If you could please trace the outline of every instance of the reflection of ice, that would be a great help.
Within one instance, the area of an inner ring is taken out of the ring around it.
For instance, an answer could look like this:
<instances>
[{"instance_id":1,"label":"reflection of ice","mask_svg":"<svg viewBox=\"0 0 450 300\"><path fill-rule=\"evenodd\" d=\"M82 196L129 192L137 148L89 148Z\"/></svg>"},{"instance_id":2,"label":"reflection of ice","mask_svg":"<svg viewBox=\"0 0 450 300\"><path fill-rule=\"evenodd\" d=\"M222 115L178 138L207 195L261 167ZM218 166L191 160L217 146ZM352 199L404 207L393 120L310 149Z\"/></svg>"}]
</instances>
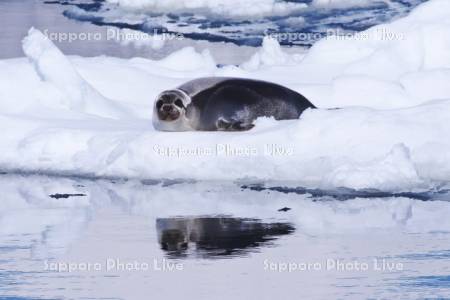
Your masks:
<instances>
[{"instance_id":1,"label":"reflection of ice","mask_svg":"<svg viewBox=\"0 0 450 300\"><path fill-rule=\"evenodd\" d=\"M418 222L423 223L422 232L429 230L450 230L450 224L441 220L438 227L434 220L447 212L450 207L448 200L448 189L413 192L396 192L392 193L373 190L328 189L324 190L298 187L288 182L272 182L257 184L246 184L227 182L200 182L168 180L153 180L103 179L92 180L79 178L24 175L1 175L0 180L0 188L4 194L0 208L0 232L1 236L18 235L41 235L42 240L48 240L54 235L65 236L65 240L70 236L69 231L76 231L94 215L97 210L107 207L116 207L124 213L158 219L170 218L174 216L227 216L231 215L245 218L261 219L262 224L275 217L315 229L321 228L323 223L333 220L357 218L363 214L374 214L379 211L378 217L366 221L375 226L394 226L400 215L407 216L407 229L419 230L413 225ZM334 224L333 230L345 230L347 222ZM316 221L312 224L303 219L305 213ZM292 208L286 213L278 212L279 208L286 207ZM208 219L199 219L203 224ZM325 216L324 211L332 215ZM188 221L180 219L183 223Z\"/></svg>"},{"instance_id":2,"label":"reflection of ice","mask_svg":"<svg viewBox=\"0 0 450 300\"><path fill-rule=\"evenodd\" d=\"M63 255L68 250L67 248L81 236L89 219L89 209L69 209L63 223L60 223L53 226L47 226L41 235L41 240L33 241L31 252L33 258L47 259L53 257Z\"/></svg>"},{"instance_id":3,"label":"reflection of ice","mask_svg":"<svg viewBox=\"0 0 450 300\"><path fill-rule=\"evenodd\" d=\"M90 209L90 201L86 197L78 198L56 199L49 196L55 191L61 191L72 192L80 189L74 180L43 177L3 176L0 179L0 188L4 194L0 211L0 239L3 243L13 240L22 243L29 243L32 258L48 258L65 252L67 247L78 237L89 217Z\"/></svg>"},{"instance_id":4,"label":"reflection of ice","mask_svg":"<svg viewBox=\"0 0 450 300\"><path fill-rule=\"evenodd\" d=\"M173 257L183 256L189 247L193 247L198 254L205 258L244 254L248 251L256 250L263 245L279 236L294 232L293 226L287 223L263 223L256 219L245 219L226 217L198 217L182 218L164 218L155 220L158 233L158 239L162 249L166 251Z\"/></svg>"},{"instance_id":5,"label":"reflection of ice","mask_svg":"<svg viewBox=\"0 0 450 300\"><path fill-rule=\"evenodd\" d=\"M333 231L344 232L364 231L368 229L399 228L412 232L450 231L450 224L444 216L450 212L450 204L445 193L428 191L419 193L389 193L373 191L327 190L283 187L283 185L244 185L229 183L212 183L153 180L102 180L92 181L85 179L11 175L1 175L0 188L4 194L0 208L0 238L3 244L30 247L32 258L48 258L62 256L82 236L88 222L95 217L97 211L109 207L115 207L124 213L156 219L159 239L163 249L172 250L190 247L208 255L228 254L266 241L272 237L290 232L289 222L295 223L301 230L316 233ZM236 219L223 217L211 218L202 217L172 218L172 216L229 216L241 217ZM20 237L20 245L11 243L12 237ZM273 223L273 217L281 218L284 223ZM278 210L286 206L292 209L285 213ZM68 197L53 197L57 194L66 194ZM443 201L421 202L425 199ZM213 236L218 238L214 241L209 238ZM262 219L257 223L253 218ZM235 236L236 240L228 239Z\"/></svg>"}]
</instances>

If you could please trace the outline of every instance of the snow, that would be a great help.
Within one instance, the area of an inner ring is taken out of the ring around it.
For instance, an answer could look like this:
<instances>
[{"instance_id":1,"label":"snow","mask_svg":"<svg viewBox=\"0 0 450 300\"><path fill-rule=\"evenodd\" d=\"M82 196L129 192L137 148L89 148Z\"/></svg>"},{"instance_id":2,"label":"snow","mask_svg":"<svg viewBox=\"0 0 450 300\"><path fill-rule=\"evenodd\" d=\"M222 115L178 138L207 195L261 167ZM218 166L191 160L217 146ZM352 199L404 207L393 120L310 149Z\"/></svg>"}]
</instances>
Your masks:
<instances>
[{"instance_id":1,"label":"snow","mask_svg":"<svg viewBox=\"0 0 450 300\"><path fill-rule=\"evenodd\" d=\"M264 37L263 42L261 49L256 53L246 62L240 66L245 69L250 71L254 71L258 69L262 66L271 66L283 64L286 64L290 58L283 52L281 47L278 42L274 39L269 37Z\"/></svg>"},{"instance_id":2,"label":"snow","mask_svg":"<svg viewBox=\"0 0 450 300\"><path fill-rule=\"evenodd\" d=\"M208 50L204 50L201 54L197 53L193 47L186 47L178 51L169 55L165 58L155 63L163 68L172 70L177 71L202 71L204 70L209 71L213 71L216 67L214 60Z\"/></svg>"},{"instance_id":3,"label":"snow","mask_svg":"<svg viewBox=\"0 0 450 300\"><path fill-rule=\"evenodd\" d=\"M412 188L421 184L421 180L418 175L416 170L410 158L409 150L404 144L394 145L392 150L385 156L379 159L373 161L360 164L356 163L342 165L333 170L326 178L329 180L328 185L332 187L340 186L345 187L349 186L358 189L365 189L373 187L374 184L384 190L390 190L395 189L397 185L407 188Z\"/></svg>"},{"instance_id":4,"label":"snow","mask_svg":"<svg viewBox=\"0 0 450 300\"><path fill-rule=\"evenodd\" d=\"M151 35L147 33L142 32L125 28L126 29L118 29L109 33L109 35L122 45L126 46L130 44L137 48L142 48L149 47L152 49L157 50L163 48L165 41L164 37L160 35ZM112 28L108 30L113 30Z\"/></svg>"},{"instance_id":5,"label":"snow","mask_svg":"<svg viewBox=\"0 0 450 300\"><path fill-rule=\"evenodd\" d=\"M369 4L378 1L376 0L312 0L312 4L316 6L329 7L336 7L361 6L365 6Z\"/></svg>"},{"instance_id":6,"label":"snow","mask_svg":"<svg viewBox=\"0 0 450 300\"><path fill-rule=\"evenodd\" d=\"M307 53L285 54L276 41L266 38L262 48L248 61L238 66L217 67L209 51L198 53L192 48L184 48L159 61L141 58L123 59L108 57L66 57L39 30L31 29L22 46L26 57L0 61L0 121L4 128L1 141L0 169L4 171L33 172L74 175L149 178L175 178L205 180L292 180L301 185L319 187L371 188L385 190L408 190L433 188L450 178L450 94L448 84L450 77L450 1L432 0L418 7L408 16L389 24L374 27L354 37L330 37L317 43ZM236 133L201 132L166 133L152 129L152 103L162 90L172 88L194 78L203 76L235 76L269 80L285 85L302 93L321 109L306 111L299 120L278 122L268 119L258 120L255 128L248 132ZM395 38L387 38L386 33L396 33ZM227 10L227 3L220 9Z\"/></svg>"},{"instance_id":7,"label":"snow","mask_svg":"<svg viewBox=\"0 0 450 300\"><path fill-rule=\"evenodd\" d=\"M94 114L102 114L106 116L116 118L125 116L124 108L101 95L93 88L79 75L70 62L54 45L53 43L38 30L31 28L27 36L23 41L23 49L31 64L42 82L47 83L58 90L62 94L59 103L55 103L55 107L62 107L66 109L83 113Z\"/></svg>"}]
</instances>

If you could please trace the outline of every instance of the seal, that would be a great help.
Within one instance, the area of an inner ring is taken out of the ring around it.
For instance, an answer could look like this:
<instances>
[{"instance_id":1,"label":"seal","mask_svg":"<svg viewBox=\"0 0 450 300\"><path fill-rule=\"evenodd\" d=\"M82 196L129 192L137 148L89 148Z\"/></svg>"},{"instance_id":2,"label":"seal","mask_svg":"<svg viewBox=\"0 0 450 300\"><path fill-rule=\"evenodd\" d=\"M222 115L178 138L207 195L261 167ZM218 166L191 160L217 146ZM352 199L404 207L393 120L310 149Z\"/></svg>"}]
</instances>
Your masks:
<instances>
[{"instance_id":1,"label":"seal","mask_svg":"<svg viewBox=\"0 0 450 300\"><path fill-rule=\"evenodd\" d=\"M272 117L278 120L298 119L304 110L316 107L301 94L275 83L250 79L226 77L206 77L190 81L174 89L163 91L157 98L154 104L153 115L153 125L155 129L162 131L241 131L248 130L254 127L253 122L259 117Z\"/></svg>"}]
</instances>

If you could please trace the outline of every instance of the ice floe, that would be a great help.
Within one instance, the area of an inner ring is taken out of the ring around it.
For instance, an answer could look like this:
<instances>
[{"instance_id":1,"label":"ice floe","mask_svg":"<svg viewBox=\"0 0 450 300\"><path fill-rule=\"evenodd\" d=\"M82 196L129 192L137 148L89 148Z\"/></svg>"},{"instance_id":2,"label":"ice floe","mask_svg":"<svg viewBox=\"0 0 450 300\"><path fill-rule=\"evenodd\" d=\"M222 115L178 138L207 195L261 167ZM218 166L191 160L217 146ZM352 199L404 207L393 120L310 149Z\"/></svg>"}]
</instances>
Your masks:
<instances>
[{"instance_id":1,"label":"ice floe","mask_svg":"<svg viewBox=\"0 0 450 300\"><path fill-rule=\"evenodd\" d=\"M450 65L450 2L443 0L433 0L421 5L408 16L392 23L375 27L363 32L360 38L328 38L319 42L306 53L285 54L274 40L266 39L262 48L250 61L238 66L217 67L209 52L198 53L192 48L184 48L159 61L140 58L124 59L109 57L66 57L37 30L31 30L23 45L27 57L0 61L0 117L4 132L1 142L0 168L7 171L45 172L82 175L149 178L178 178L204 180L292 180L307 186L365 188L396 190L430 188L450 179L450 123L450 91L447 87ZM299 91L321 109L306 111L298 121L259 120L254 130L240 133L212 133L206 132L172 133L155 132L151 124L151 108L156 95L163 90L200 76L239 76L274 81ZM395 38L387 38L387 33L396 33Z\"/></svg>"}]
</instances>

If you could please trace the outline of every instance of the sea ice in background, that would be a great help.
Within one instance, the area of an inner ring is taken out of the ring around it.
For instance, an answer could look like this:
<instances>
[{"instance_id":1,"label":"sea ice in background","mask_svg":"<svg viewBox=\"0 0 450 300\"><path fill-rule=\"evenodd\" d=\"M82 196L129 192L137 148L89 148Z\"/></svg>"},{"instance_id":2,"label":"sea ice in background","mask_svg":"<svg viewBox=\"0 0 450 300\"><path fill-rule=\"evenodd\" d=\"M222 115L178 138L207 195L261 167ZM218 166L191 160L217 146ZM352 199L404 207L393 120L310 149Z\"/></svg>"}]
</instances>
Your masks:
<instances>
[{"instance_id":1,"label":"sea ice in background","mask_svg":"<svg viewBox=\"0 0 450 300\"><path fill-rule=\"evenodd\" d=\"M142 32L124 28L126 29L117 29L117 33L115 35L118 37L115 39L123 45L133 44L136 47L144 47L149 46L153 49L160 49L165 45L165 40L163 36L159 35L152 35Z\"/></svg>"},{"instance_id":2,"label":"sea ice in background","mask_svg":"<svg viewBox=\"0 0 450 300\"><path fill-rule=\"evenodd\" d=\"M387 0L318 0L282 1L270 0L233 1L217 0L172 1L156 0L109 0L105 2L95 2L90 5L64 2L69 8L65 11L65 15L70 18L95 24L137 30L152 34L181 33L186 39L232 43L237 45L256 46L262 45L263 36L270 35L276 37L281 45L293 45L309 47L318 40L333 33L345 34L359 32L372 26L394 20L404 16L414 8L427 0L411 0L407 1Z\"/></svg>"},{"instance_id":3,"label":"sea ice in background","mask_svg":"<svg viewBox=\"0 0 450 300\"><path fill-rule=\"evenodd\" d=\"M107 2L117 4L122 8L131 10L146 11L150 13L161 12L171 13L184 12L182 13L204 11L218 15L224 15L237 17L250 16L256 16L260 17L266 15L274 16L290 14L300 9L308 7L302 3L268 0L252 0L248 1L232 0L193 0L189 1L185 0L171 0L167 1L161 0L107 0Z\"/></svg>"}]
</instances>

